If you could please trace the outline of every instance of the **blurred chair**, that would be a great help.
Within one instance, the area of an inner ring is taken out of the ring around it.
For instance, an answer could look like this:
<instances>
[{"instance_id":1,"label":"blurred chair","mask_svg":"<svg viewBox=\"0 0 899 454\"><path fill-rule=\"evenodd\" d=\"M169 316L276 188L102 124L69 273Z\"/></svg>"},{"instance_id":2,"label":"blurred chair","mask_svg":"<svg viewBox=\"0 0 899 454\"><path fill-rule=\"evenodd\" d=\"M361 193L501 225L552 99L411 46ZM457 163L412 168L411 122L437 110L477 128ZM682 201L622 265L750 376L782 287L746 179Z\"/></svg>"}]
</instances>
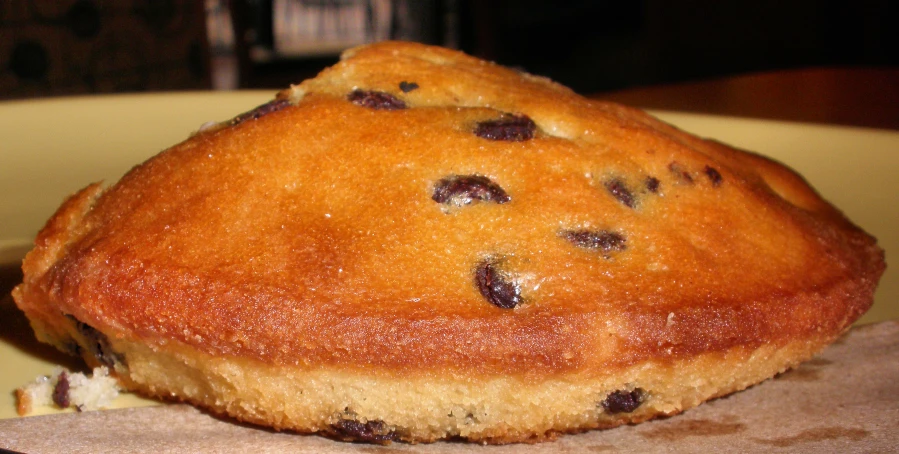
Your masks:
<instances>
[{"instance_id":1,"label":"blurred chair","mask_svg":"<svg viewBox=\"0 0 899 454\"><path fill-rule=\"evenodd\" d=\"M234 31L235 50L239 71L239 87L244 88L280 88L315 75L323 68L337 62L341 50L361 44L388 39L396 39L448 45L449 28L442 25L456 12L455 2L444 0L228 0Z\"/></svg>"}]
</instances>

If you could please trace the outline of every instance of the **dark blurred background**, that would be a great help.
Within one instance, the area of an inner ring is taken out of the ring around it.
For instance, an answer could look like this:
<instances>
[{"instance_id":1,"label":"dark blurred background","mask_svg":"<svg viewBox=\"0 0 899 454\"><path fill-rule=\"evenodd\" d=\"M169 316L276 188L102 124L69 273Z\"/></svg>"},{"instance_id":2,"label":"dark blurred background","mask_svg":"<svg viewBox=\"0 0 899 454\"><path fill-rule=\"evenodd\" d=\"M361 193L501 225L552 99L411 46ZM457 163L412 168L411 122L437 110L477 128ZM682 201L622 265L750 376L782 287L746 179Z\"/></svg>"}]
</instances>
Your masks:
<instances>
[{"instance_id":1,"label":"dark blurred background","mask_svg":"<svg viewBox=\"0 0 899 454\"><path fill-rule=\"evenodd\" d=\"M504 63L523 66L528 70L560 80L581 92L595 92L637 85L648 85L781 68L845 65L899 65L898 2L890 0L849 1L791 0L684 0L596 1L496 0L472 6L468 21L475 25L462 41L462 47Z\"/></svg>"},{"instance_id":2,"label":"dark blurred background","mask_svg":"<svg viewBox=\"0 0 899 454\"><path fill-rule=\"evenodd\" d=\"M581 0L266 0L17 0L0 2L0 98L8 99L71 94L194 89L279 88L311 76L336 60L340 49L363 42L391 38L444 45L554 79L582 93L594 93L778 69L814 67L899 67L899 2L887 0L835 1L791 0L637 0L633 1Z\"/></svg>"},{"instance_id":3,"label":"dark blurred background","mask_svg":"<svg viewBox=\"0 0 899 454\"><path fill-rule=\"evenodd\" d=\"M203 1L192 0L179 1L133 0L109 1L97 0L0 0L0 98L22 98L77 94L207 88L211 85L206 19Z\"/></svg>"}]
</instances>

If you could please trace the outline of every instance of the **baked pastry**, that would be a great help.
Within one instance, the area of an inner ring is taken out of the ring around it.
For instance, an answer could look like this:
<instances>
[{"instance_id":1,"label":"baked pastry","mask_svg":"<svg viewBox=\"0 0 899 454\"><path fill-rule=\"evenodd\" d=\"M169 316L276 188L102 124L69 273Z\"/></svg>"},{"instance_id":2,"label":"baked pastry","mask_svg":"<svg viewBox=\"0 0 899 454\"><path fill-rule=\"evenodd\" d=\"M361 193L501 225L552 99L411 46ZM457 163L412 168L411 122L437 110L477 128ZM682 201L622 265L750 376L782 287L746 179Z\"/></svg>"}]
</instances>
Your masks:
<instances>
[{"instance_id":1,"label":"baked pastry","mask_svg":"<svg viewBox=\"0 0 899 454\"><path fill-rule=\"evenodd\" d=\"M67 200L40 233L23 266L25 279L13 294L41 340L112 369L126 388L154 396L181 400L251 423L351 440L428 442L448 438L493 443L540 441L560 433L610 427L675 413L760 382L809 358L840 334L869 307L885 262L876 242L820 197L796 173L769 159L688 134L631 108L586 99L555 83L445 49L409 43L386 42L348 50L337 65L277 95L272 102L198 133L133 169L110 189L93 184Z\"/></svg>"}]
</instances>

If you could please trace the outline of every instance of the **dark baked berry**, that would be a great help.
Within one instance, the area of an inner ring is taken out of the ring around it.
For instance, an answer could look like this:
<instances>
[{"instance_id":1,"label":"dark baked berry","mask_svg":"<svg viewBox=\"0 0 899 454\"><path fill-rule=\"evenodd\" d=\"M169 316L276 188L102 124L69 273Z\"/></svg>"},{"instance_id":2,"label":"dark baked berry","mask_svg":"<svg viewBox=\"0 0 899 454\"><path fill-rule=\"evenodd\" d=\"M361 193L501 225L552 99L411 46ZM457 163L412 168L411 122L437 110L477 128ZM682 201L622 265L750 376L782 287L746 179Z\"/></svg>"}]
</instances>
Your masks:
<instances>
[{"instance_id":1,"label":"dark baked berry","mask_svg":"<svg viewBox=\"0 0 899 454\"><path fill-rule=\"evenodd\" d=\"M66 353L72 356L80 357L82 350L79 344L72 340L64 342L62 346L62 350Z\"/></svg>"},{"instance_id":2,"label":"dark baked berry","mask_svg":"<svg viewBox=\"0 0 899 454\"><path fill-rule=\"evenodd\" d=\"M434 185L432 199L439 203L458 206L468 205L476 200L501 204L511 201L511 197L498 185L488 178L480 175L461 175L447 177L440 180Z\"/></svg>"},{"instance_id":3,"label":"dark baked berry","mask_svg":"<svg viewBox=\"0 0 899 454\"><path fill-rule=\"evenodd\" d=\"M283 99L276 99L261 105L252 110L239 115L230 121L230 125L236 125L248 120L254 120L266 115L280 110L290 105L290 101L285 98Z\"/></svg>"},{"instance_id":4,"label":"dark baked berry","mask_svg":"<svg viewBox=\"0 0 899 454\"><path fill-rule=\"evenodd\" d=\"M599 250L603 252L624 251L626 248L626 238L622 235L616 232L607 231L577 230L565 230L560 235L575 246L588 249Z\"/></svg>"},{"instance_id":5,"label":"dark baked berry","mask_svg":"<svg viewBox=\"0 0 899 454\"><path fill-rule=\"evenodd\" d=\"M386 444L392 441L397 441L398 437L396 433L387 426L384 422L377 420L370 420L364 423L351 419L340 419L338 422L331 425L334 435L344 441L358 441L371 443Z\"/></svg>"},{"instance_id":6,"label":"dark baked berry","mask_svg":"<svg viewBox=\"0 0 899 454\"><path fill-rule=\"evenodd\" d=\"M497 263L491 259L487 259L480 263L477 268L475 274L476 284L480 292L491 304L504 309L511 309L516 307L523 302L520 292L519 286L500 272Z\"/></svg>"},{"instance_id":7,"label":"dark baked berry","mask_svg":"<svg viewBox=\"0 0 899 454\"><path fill-rule=\"evenodd\" d=\"M408 93L419 88L418 84L414 82L401 81L399 85L400 90L405 93Z\"/></svg>"},{"instance_id":8,"label":"dark baked berry","mask_svg":"<svg viewBox=\"0 0 899 454\"><path fill-rule=\"evenodd\" d=\"M637 409L643 402L645 398L645 392L641 388L637 388L632 391L625 391L621 390L611 393L601 402L601 406L610 414L623 413L630 413Z\"/></svg>"},{"instance_id":9,"label":"dark baked berry","mask_svg":"<svg viewBox=\"0 0 899 454\"><path fill-rule=\"evenodd\" d=\"M124 363L124 358L119 354L113 351L109 343L107 336L94 328L76 319L70 315L66 316L75 322L76 328L88 342L88 351L101 363L112 368L118 363Z\"/></svg>"},{"instance_id":10,"label":"dark baked berry","mask_svg":"<svg viewBox=\"0 0 899 454\"><path fill-rule=\"evenodd\" d=\"M647 190L653 193L658 193L660 186L660 180L651 176L646 178L645 183Z\"/></svg>"},{"instance_id":11,"label":"dark baked berry","mask_svg":"<svg viewBox=\"0 0 899 454\"><path fill-rule=\"evenodd\" d=\"M347 99L356 105L376 110L399 110L407 107L403 101L390 94L376 91L355 90L349 94Z\"/></svg>"},{"instance_id":12,"label":"dark baked berry","mask_svg":"<svg viewBox=\"0 0 899 454\"><path fill-rule=\"evenodd\" d=\"M536 131L536 124L528 117L524 115L505 115L498 119L485 121L478 123L474 133L479 137L486 139L500 141L525 141L533 138Z\"/></svg>"},{"instance_id":13,"label":"dark baked berry","mask_svg":"<svg viewBox=\"0 0 899 454\"><path fill-rule=\"evenodd\" d=\"M57 382L52 394L52 400L61 408L68 408L70 405L70 399L69 394L70 384L68 378L68 374L65 372L60 372Z\"/></svg>"},{"instance_id":14,"label":"dark baked berry","mask_svg":"<svg viewBox=\"0 0 899 454\"><path fill-rule=\"evenodd\" d=\"M620 179L616 179L607 180L604 184L607 190L617 199L623 204L631 208L635 208L636 204L636 199L633 194Z\"/></svg>"},{"instance_id":15,"label":"dark baked berry","mask_svg":"<svg viewBox=\"0 0 899 454\"><path fill-rule=\"evenodd\" d=\"M693 184L693 178L689 172L678 162L671 162L668 167L669 171L680 181L687 184Z\"/></svg>"},{"instance_id":16,"label":"dark baked berry","mask_svg":"<svg viewBox=\"0 0 899 454\"><path fill-rule=\"evenodd\" d=\"M716 187L720 186L723 180L722 176L716 169L709 166L706 166L704 169L705 174L707 175L712 185Z\"/></svg>"}]
</instances>

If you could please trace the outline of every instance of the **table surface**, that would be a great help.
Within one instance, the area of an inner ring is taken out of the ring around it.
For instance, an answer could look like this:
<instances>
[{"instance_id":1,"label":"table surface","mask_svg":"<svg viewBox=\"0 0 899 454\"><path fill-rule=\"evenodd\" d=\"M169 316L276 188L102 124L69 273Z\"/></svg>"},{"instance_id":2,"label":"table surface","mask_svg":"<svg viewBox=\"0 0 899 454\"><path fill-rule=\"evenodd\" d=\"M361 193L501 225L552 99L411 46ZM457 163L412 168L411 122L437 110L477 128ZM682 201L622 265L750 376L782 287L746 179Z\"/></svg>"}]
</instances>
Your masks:
<instances>
[{"instance_id":1,"label":"table surface","mask_svg":"<svg viewBox=\"0 0 899 454\"><path fill-rule=\"evenodd\" d=\"M755 73L700 81L647 87L641 87L612 92L592 94L590 97L618 102L643 108L734 116L899 130L899 68L808 68Z\"/></svg>"}]
</instances>

